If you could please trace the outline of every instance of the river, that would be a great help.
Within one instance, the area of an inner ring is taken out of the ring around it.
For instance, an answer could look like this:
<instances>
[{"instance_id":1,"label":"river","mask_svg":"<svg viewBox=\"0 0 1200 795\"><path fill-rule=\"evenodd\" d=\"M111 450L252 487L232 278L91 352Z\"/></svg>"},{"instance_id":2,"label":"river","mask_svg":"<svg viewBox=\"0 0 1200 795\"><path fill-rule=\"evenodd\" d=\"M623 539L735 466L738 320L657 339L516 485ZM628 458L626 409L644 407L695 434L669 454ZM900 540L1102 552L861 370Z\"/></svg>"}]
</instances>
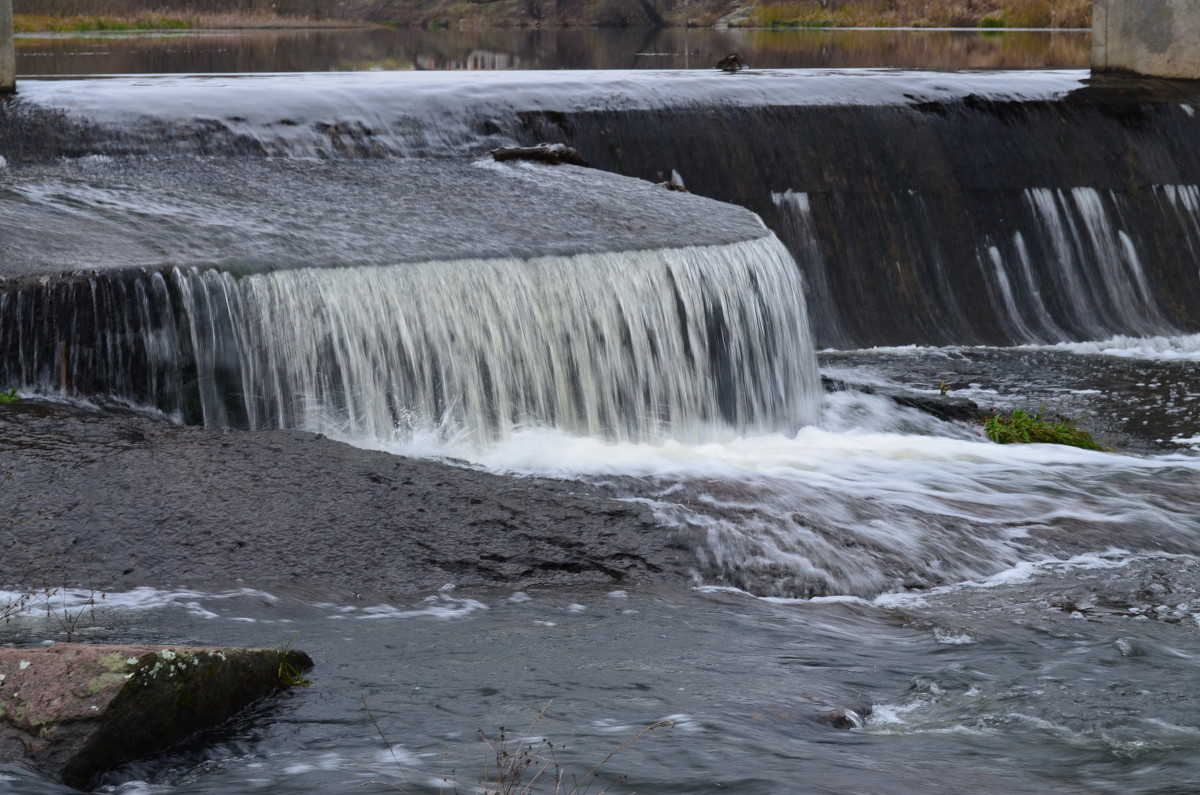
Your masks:
<instances>
[{"instance_id":1,"label":"river","mask_svg":"<svg viewBox=\"0 0 1200 795\"><path fill-rule=\"evenodd\" d=\"M133 411L142 427L188 420L219 434L316 432L362 447L525 481L539 477L580 484L645 511L693 555L686 576L515 588L446 582L418 589L357 588L353 572L330 571L270 584L238 572L234 580L68 589L1 629L6 643L36 645L62 637L62 618L83 613L87 641L295 646L314 656L312 683L158 760L123 767L98 784L110 793L471 792L496 764L485 737L529 742L579 778L632 738L601 770L594 791L657 793L1018 793L1193 792L1200 788L1200 715L1194 701L1200 654L1200 323L1191 296L1200 286L1196 158L1169 142L1200 135L1191 100L1156 86L1132 122L1104 103L1070 60L1030 71L753 70L749 73L532 72L520 77L278 74L254 77L123 77L26 82L0 185L6 240L2 371L29 403L107 421ZM986 406L1072 416L1117 452L987 443L976 425L939 419L887 396L939 399L942 392ZM500 142L526 143L551 127L610 171L678 177L699 193L748 205L767 222L690 197L684 207L609 174L501 169L479 155ZM29 413L6 415L6 448L23 501L38 494L20 464L91 453L40 433ZM69 327L80 352L68 354L101 394L67 396L56 342ZM0 792L67 792L18 768L0 766ZM507 218L568 219L507 237L478 239ZM1110 169L1077 152L1112 152L1118 141L1141 156ZM186 477L167 474L163 493L186 493ZM87 72L69 58L41 75ZM679 122L691 113L717 119L701 130ZM800 129L812 142L799 150L782 131ZM925 34L889 34L927 51ZM641 241L613 259L604 243ZM56 282L57 271L84 270L82 280ZM249 484L268 493L283 477ZM355 561L367 572L387 555Z\"/></svg>"}]
</instances>

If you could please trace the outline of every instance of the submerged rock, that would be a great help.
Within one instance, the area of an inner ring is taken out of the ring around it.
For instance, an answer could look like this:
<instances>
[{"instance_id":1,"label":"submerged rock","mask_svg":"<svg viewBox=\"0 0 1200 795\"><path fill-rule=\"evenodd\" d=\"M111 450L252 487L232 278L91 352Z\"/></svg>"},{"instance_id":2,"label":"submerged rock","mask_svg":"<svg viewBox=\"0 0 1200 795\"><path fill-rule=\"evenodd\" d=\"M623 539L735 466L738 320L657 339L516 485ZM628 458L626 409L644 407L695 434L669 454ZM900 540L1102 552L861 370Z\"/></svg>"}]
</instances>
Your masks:
<instances>
[{"instance_id":1,"label":"submerged rock","mask_svg":"<svg viewBox=\"0 0 1200 795\"><path fill-rule=\"evenodd\" d=\"M816 714L813 718L818 722L827 724L836 729L844 730L861 729L865 724L865 718L871 714L871 706L867 706L856 709L844 709Z\"/></svg>"},{"instance_id":2,"label":"submerged rock","mask_svg":"<svg viewBox=\"0 0 1200 795\"><path fill-rule=\"evenodd\" d=\"M258 699L300 682L299 675L314 665L306 653L295 650L96 645L63 643L40 649L0 649L0 758L28 763L47 776L76 788L89 789L98 775L121 764L158 753L193 734L223 722Z\"/></svg>"},{"instance_id":3,"label":"submerged rock","mask_svg":"<svg viewBox=\"0 0 1200 795\"><path fill-rule=\"evenodd\" d=\"M895 388L853 383L822 376L822 386L827 391L854 391L887 398L899 405L918 410L948 422L977 422L989 415L974 402L966 398L944 395L936 396L926 395Z\"/></svg>"}]
</instances>

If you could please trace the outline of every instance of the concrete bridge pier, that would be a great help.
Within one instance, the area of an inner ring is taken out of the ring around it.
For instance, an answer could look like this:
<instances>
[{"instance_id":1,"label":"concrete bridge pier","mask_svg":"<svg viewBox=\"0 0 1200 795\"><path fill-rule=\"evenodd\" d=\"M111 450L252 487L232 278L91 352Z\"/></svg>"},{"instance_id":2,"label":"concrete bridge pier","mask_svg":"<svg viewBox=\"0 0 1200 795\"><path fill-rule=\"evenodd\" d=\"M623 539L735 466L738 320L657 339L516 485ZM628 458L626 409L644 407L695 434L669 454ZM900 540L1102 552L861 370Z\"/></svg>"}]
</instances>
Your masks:
<instances>
[{"instance_id":1,"label":"concrete bridge pier","mask_svg":"<svg viewBox=\"0 0 1200 795\"><path fill-rule=\"evenodd\" d=\"M15 49L13 37L13 16L11 0L0 0L0 94L15 92Z\"/></svg>"},{"instance_id":2,"label":"concrete bridge pier","mask_svg":"<svg viewBox=\"0 0 1200 795\"><path fill-rule=\"evenodd\" d=\"M1196 0L1093 0L1093 33L1092 70L1097 73L1117 72L1171 78L1200 79L1200 11Z\"/></svg>"}]
</instances>

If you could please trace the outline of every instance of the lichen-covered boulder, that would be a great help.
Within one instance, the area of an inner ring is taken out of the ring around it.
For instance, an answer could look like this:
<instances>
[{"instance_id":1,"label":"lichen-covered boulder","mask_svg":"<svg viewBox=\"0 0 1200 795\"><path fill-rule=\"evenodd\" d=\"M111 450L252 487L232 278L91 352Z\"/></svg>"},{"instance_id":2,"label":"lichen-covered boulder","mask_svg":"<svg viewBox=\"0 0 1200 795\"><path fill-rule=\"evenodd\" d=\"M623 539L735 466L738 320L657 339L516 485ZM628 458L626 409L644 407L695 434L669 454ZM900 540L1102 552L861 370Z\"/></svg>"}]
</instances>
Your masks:
<instances>
[{"instance_id":1,"label":"lichen-covered boulder","mask_svg":"<svg viewBox=\"0 0 1200 795\"><path fill-rule=\"evenodd\" d=\"M27 762L47 776L77 788L88 789L100 773L132 760L149 757L199 731L221 723L256 700L300 681L299 674L313 667L308 655L297 650L94 645L62 643L39 649L0 649L0 758Z\"/></svg>"}]
</instances>

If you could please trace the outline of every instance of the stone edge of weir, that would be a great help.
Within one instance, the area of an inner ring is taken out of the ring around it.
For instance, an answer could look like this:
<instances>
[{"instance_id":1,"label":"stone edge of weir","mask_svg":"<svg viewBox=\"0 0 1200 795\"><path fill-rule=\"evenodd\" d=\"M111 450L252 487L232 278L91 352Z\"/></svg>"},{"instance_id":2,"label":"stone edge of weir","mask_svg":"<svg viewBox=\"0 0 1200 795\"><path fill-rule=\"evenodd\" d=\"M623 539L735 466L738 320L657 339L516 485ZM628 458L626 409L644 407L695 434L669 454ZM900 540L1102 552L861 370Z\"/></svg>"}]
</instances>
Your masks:
<instances>
[{"instance_id":1,"label":"stone edge of weir","mask_svg":"<svg viewBox=\"0 0 1200 795\"><path fill-rule=\"evenodd\" d=\"M81 789L91 789L101 774L128 762L154 756L186 738L224 722L258 700L304 682L300 674L313 668L311 657L299 650L105 645L58 642L46 648L0 648L0 758L26 765L50 779Z\"/></svg>"}]
</instances>

